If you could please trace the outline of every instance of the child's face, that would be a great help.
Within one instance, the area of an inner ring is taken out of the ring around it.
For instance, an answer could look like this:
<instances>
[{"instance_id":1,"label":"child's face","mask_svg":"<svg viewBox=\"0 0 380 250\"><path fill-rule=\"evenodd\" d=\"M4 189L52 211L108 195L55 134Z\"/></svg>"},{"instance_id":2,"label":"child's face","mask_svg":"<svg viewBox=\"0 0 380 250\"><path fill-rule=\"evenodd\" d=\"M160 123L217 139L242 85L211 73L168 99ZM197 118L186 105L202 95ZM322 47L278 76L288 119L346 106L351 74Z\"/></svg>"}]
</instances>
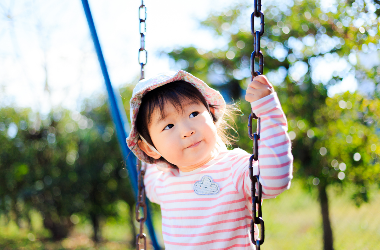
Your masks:
<instances>
[{"instance_id":1,"label":"child's face","mask_svg":"<svg viewBox=\"0 0 380 250\"><path fill-rule=\"evenodd\" d=\"M165 103L165 112L166 116L162 119L159 109L155 109L148 129L152 140L156 148L165 159L171 163L179 167L180 170L185 170L210 158L215 147L217 135L217 129L210 114L204 105L200 102L188 100L182 105L183 109L178 108L178 110L170 103ZM161 156L155 156L156 160Z\"/></svg>"}]
</instances>

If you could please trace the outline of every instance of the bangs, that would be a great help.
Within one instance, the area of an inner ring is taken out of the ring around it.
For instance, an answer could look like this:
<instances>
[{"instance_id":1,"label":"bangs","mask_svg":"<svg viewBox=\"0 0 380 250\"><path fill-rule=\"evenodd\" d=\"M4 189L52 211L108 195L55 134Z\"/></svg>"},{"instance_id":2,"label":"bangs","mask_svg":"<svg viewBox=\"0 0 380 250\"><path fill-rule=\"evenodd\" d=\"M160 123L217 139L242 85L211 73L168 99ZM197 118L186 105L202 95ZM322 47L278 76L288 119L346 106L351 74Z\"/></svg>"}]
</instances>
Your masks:
<instances>
[{"instance_id":1,"label":"bangs","mask_svg":"<svg viewBox=\"0 0 380 250\"><path fill-rule=\"evenodd\" d=\"M211 115L215 123L217 118L210 112L210 107L214 107L213 105L209 105L206 101L204 97L198 89L189 83L185 81L181 80L182 81L176 81L166 84L146 93L143 97L141 103L138 114L136 120L136 128L139 134L150 144L154 146L150 136L148 128L152 121L152 114L158 111L160 115L160 119L164 119L167 115L165 111L165 105L172 104L178 112L183 112L186 105L190 103L202 103L207 109Z\"/></svg>"},{"instance_id":2,"label":"bangs","mask_svg":"<svg viewBox=\"0 0 380 250\"><path fill-rule=\"evenodd\" d=\"M183 115L184 109L185 107L191 104L197 104L201 103L201 100L195 99L190 99L189 97L181 95L176 95L178 96L171 96L168 98L162 98L158 97L156 101L157 102L152 102L148 104L148 112L150 115L149 114L147 118L149 126L153 122L152 119L153 115L152 117L153 112L159 112L160 116L158 117L158 121L164 120L167 116L168 115L165 106L170 105L171 105L176 109L177 113L182 113Z\"/></svg>"},{"instance_id":3,"label":"bangs","mask_svg":"<svg viewBox=\"0 0 380 250\"><path fill-rule=\"evenodd\" d=\"M195 87L188 83L184 81L175 81L162 86L151 91L146 94L142 99L142 104L140 108L139 113L145 113L145 120L147 120L148 127L152 122L151 118L153 113L157 110L160 114L160 119L165 119L167 115L165 109L165 105L172 104L178 113L184 111L184 105L195 103L202 103L209 111L209 106L206 101L202 94Z\"/></svg>"}]
</instances>

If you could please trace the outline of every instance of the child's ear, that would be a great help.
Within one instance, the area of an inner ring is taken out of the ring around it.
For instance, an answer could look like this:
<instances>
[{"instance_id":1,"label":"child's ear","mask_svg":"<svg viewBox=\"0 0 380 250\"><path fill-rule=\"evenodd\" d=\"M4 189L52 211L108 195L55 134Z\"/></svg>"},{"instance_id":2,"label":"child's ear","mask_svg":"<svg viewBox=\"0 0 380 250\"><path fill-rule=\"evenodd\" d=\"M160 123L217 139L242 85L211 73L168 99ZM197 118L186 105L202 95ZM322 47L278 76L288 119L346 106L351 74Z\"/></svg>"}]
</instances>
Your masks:
<instances>
[{"instance_id":1,"label":"child's ear","mask_svg":"<svg viewBox=\"0 0 380 250\"><path fill-rule=\"evenodd\" d=\"M209 107L210 110L213 115L215 116L215 108L213 107Z\"/></svg>"},{"instance_id":2,"label":"child's ear","mask_svg":"<svg viewBox=\"0 0 380 250\"><path fill-rule=\"evenodd\" d=\"M215 108L214 107L210 107L209 105L210 114L213 120L214 124L216 124L217 120L215 116Z\"/></svg>"},{"instance_id":3,"label":"child's ear","mask_svg":"<svg viewBox=\"0 0 380 250\"><path fill-rule=\"evenodd\" d=\"M139 138L138 143L139 148L149 156L155 159L157 159L161 158L161 155L160 155L151 149L148 144L147 144L141 140Z\"/></svg>"}]
</instances>

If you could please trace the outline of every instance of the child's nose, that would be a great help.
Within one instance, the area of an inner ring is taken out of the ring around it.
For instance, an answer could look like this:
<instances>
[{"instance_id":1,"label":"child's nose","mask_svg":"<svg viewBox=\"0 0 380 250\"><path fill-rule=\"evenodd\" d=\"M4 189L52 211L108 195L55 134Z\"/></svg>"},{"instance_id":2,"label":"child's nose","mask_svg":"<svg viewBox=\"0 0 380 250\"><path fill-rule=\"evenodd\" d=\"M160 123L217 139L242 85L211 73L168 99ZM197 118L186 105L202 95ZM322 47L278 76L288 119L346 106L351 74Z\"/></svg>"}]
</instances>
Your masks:
<instances>
[{"instance_id":1,"label":"child's nose","mask_svg":"<svg viewBox=\"0 0 380 250\"><path fill-rule=\"evenodd\" d=\"M184 138L189 137L195 133L195 130L191 129L186 129L188 130L184 131L183 136Z\"/></svg>"}]
</instances>

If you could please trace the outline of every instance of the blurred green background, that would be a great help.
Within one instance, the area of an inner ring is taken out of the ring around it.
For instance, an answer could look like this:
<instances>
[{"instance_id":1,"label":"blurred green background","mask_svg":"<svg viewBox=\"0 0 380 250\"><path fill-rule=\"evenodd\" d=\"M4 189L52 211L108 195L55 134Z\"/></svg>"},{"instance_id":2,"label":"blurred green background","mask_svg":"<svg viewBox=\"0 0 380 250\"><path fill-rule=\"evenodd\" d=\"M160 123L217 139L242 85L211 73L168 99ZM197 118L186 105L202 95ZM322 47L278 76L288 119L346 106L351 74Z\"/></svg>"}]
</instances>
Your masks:
<instances>
[{"instance_id":1,"label":"blurred green background","mask_svg":"<svg viewBox=\"0 0 380 250\"><path fill-rule=\"evenodd\" d=\"M379 34L380 4L378 0L337 1L325 8L322 1L296 1L285 2L263 1L265 17L265 32L261 42L265 62L264 73L274 85L288 119L294 158L294 178L291 189L272 200L264 200L263 214L266 225L266 239L262 249L380 249L380 192L379 188L380 166L379 120L380 114L379 88L380 72ZM11 105L0 106L0 249L133 249L137 226L134 220L134 200L124 162L116 139L114 126L110 118L106 96L99 95L83 100L80 112L58 107L53 109L47 114ZM162 56L169 57L174 67L181 68L204 80L215 88L219 89L229 103L236 102L243 113L234 119L239 138L233 146L251 151L251 142L247 136L247 120L250 107L243 99L250 76L249 65L253 39L247 24L250 20L242 20L243 13L252 12L253 2L238 1L224 10L210 13L206 20L200 20L201 26L217 38L224 38L228 43L221 49L207 51L193 46L181 47L161 52ZM333 93L334 86L345 83L344 78L351 74L357 84L356 92ZM129 83L119 89L124 101L124 107L129 116L129 101L134 83ZM162 243L159 206L151 204L156 230ZM333 70L316 70L323 65L328 69L333 63L344 65Z\"/></svg>"}]
</instances>

